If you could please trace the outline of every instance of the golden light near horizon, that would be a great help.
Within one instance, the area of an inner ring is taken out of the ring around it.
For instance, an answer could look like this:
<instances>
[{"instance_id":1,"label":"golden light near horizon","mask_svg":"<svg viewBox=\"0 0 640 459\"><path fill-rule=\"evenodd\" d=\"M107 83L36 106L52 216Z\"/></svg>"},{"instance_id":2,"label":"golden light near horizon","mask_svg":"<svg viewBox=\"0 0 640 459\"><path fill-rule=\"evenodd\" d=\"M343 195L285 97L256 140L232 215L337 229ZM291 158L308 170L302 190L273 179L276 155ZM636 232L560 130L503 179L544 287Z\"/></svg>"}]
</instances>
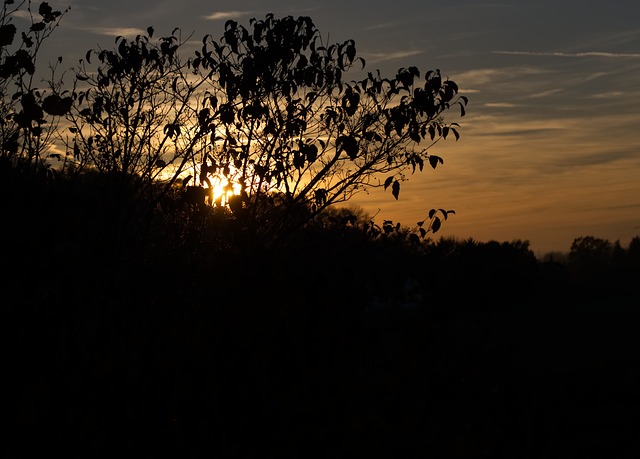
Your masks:
<instances>
[{"instance_id":1,"label":"golden light near horizon","mask_svg":"<svg viewBox=\"0 0 640 459\"><path fill-rule=\"evenodd\" d=\"M508 240L528 239L536 251L567 250L573 239L586 233L624 243L637 234L640 227L639 135L638 120L640 45L637 22L639 3L616 1L616 6L592 3L581 9L561 2L551 17L545 4L531 1L508 5L477 1L464 6L412 4L410 16L405 8L360 9L356 4L342 3L340 8L303 1L286 10L277 2L254 4L238 0L230 10L218 10L208 2L194 0L186 7L153 4L143 1L120 8L108 5L75 4L44 51L43 61L54 61L57 56L64 56L64 65L78 61L95 42L107 48L117 35L144 34L147 25L166 35L176 27L195 36L185 45L185 55L201 47L199 38L207 34L222 35L227 18L244 24L267 13L310 15L321 31L341 40L354 38L359 56L367 60L366 71L379 69L383 75L393 75L398 68L416 65L423 72L437 67L458 84L461 94L469 95L470 103L461 125L461 142L438 143L431 152L444 158L445 166L408 177L398 201L381 189L358 194L351 203L362 206L371 214L413 226L432 206L456 209L456 216L448 221L441 234L463 238ZM215 200L226 202L238 189L239 173L217 178L209 174ZM180 176L194 175L190 185L198 185L199 172L195 164ZM452 28L447 20L455 12L457 27ZM538 34L540 23L545 23L545 34ZM359 17L357 25L350 18Z\"/></svg>"},{"instance_id":2,"label":"golden light near horizon","mask_svg":"<svg viewBox=\"0 0 640 459\"><path fill-rule=\"evenodd\" d=\"M213 188L213 202L217 203L221 206L226 206L230 198L235 195L240 195L242 187L238 182L231 182L226 176L219 174L210 179L211 186L205 183L205 189Z\"/></svg>"}]
</instances>

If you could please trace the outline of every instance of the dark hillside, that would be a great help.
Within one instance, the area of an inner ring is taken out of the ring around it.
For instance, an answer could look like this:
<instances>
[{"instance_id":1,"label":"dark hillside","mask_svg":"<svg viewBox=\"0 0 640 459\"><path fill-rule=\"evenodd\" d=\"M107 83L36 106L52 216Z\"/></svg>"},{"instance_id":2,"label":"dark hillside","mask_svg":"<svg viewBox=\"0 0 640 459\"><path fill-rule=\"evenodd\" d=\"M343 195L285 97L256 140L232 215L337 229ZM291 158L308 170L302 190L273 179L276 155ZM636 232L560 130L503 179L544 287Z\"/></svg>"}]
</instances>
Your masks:
<instances>
[{"instance_id":1,"label":"dark hillside","mask_svg":"<svg viewBox=\"0 0 640 459\"><path fill-rule=\"evenodd\" d=\"M577 244L566 264L537 262L526 242L488 242L444 240L417 245L398 239L372 236L356 224L320 223L290 234L268 247L260 245L228 210L179 204L164 208L129 199L128 184L86 175L75 179L27 178L2 169L3 258L5 373L5 457L41 457L43 452L65 451L67 456L90 457L136 456L141 457L421 457L464 458L635 457L638 453L640 358L638 336L638 241L594 268L588 246Z\"/></svg>"}]
</instances>

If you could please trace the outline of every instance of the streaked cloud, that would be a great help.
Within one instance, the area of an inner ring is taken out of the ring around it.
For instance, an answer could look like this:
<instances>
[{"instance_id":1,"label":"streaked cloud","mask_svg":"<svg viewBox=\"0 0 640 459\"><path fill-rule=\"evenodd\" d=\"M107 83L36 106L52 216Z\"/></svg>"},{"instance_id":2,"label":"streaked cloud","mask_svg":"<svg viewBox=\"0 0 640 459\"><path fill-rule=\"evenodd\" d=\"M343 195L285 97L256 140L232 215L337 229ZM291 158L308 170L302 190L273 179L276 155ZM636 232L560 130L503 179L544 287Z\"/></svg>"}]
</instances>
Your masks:
<instances>
[{"instance_id":1,"label":"streaked cloud","mask_svg":"<svg viewBox=\"0 0 640 459\"><path fill-rule=\"evenodd\" d=\"M118 36L130 37L138 35L143 35L147 32L140 28L122 27L118 28L100 27L96 27L92 28L83 28L83 30L96 34L100 35L117 37Z\"/></svg>"},{"instance_id":2,"label":"streaked cloud","mask_svg":"<svg viewBox=\"0 0 640 459\"><path fill-rule=\"evenodd\" d=\"M542 52L520 51L492 51L493 54L510 55L533 56L567 57L594 57L617 58L640 58L640 53L625 53L603 52L594 51L590 52L578 52L574 53L562 52Z\"/></svg>"},{"instance_id":3,"label":"streaked cloud","mask_svg":"<svg viewBox=\"0 0 640 459\"><path fill-rule=\"evenodd\" d=\"M228 11L219 11L203 16L205 19L213 21L220 20L236 19L237 18L249 15L254 14L254 11L249 11L232 10Z\"/></svg>"},{"instance_id":4,"label":"streaked cloud","mask_svg":"<svg viewBox=\"0 0 640 459\"><path fill-rule=\"evenodd\" d=\"M609 92L593 94L590 98L597 99L608 99L616 97L620 97L625 95L625 93L621 91L609 91Z\"/></svg>"},{"instance_id":5,"label":"streaked cloud","mask_svg":"<svg viewBox=\"0 0 640 459\"><path fill-rule=\"evenodd\" d=\"M484 104L485 107L496 108L511 108L519 106L517 105L519 104L500 102L496 102L498 103L488 103Z\"/></svg>"},{"instance_id":6,"label":"streaked cloud","mask_svg":"<svg viewBox=\"0 0 640 459\"><path fill-rule=\"evenodd\" d=\"M362 53L364 57L368 63L375 63L401 59L425 53L421 50L413 50L411 51L400 51L384 53Z\"/></svg>"},{"instance_id":7,"label":"streaked cloud","mask_svg":"<svg viewBox=\"0 0 640 459\"><path fill-rule=\"evenodd\" d=\"M585 81L592 81L592 80L604 77L611 75L611 73L609 72L596 72L589 75L588 74L585 78Z\"/></svg>"},{"instance_id":8,"label":"streaked cloud","mask_svg":"<svg viewBox=\"0 0 640 459\"><path fill-rule=\"evenodd\" d=\"M30 20L31 17L28 11L24 10L18 10L11 14L10 17L20 18L21 19Z\"/></svg>"},{"instance_id":9,"label":"streaked cloud","mask_svg":"<svg viewBox=\"0 0 640 459\"><path fill-rule=\"evenodd\" d=\"M554 88L556 89L551 89L549 90L536 93L530 95L529 98L541 98L550 96L558 93L563 91L565 89L559 88Z\"/></svg>"},{"instance_id":10,"label":"streaked cloud","mask_svg":"<svg viewBox=\"0 0 640 459\"><path fill-rule=\"evenodd\" d=\"M389 28L396 26L397 24L392 22L389 22L385 23L381 23L372 25L364 28L364 30L375 30Z\"/></svg>"},{"instance_id":11,"label":"streaked cloud","mask_svg":"<svg viewBox=\"0 0 640 459\"><path fill-rule=\"evenodd\" d=\"M510 78L547 73L544 69L537 68L529 66L525 66L521 67L489 68L473 69L456 73L455 78L456 82L472 86L490 83L509 77Z\"/></svg>"}]
</instances>

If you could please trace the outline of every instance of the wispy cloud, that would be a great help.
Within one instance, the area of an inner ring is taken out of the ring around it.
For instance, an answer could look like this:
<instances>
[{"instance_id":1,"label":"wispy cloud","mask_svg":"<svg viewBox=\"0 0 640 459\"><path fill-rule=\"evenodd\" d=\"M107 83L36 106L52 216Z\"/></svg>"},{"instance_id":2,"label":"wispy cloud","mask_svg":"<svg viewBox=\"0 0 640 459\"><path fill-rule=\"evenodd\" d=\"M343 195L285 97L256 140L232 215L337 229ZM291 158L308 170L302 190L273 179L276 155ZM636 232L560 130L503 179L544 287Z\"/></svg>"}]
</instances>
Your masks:
<instances>
[{"instance_id":1,"label":"wispy cloud","mask_svg":"<svg viewBox=\"0 0 640 459\"><path fill-rule=\"evenodd\" d=\"M640 53L625 53L603 52L594 51L590 52L578 52L574 53L562 52L541 52L519 51L492 51L493 54L508 55L537 56L564 57L593 57L616 58L640 58Z\"/></svg>"},{"instance_id":2,"label":"wispy cloud","mask_svg":"<svg viewBox=\"0 0 640 459\"><path fill-rule=\"evenodd\" d=\"M612 73L608 72L595 72L585 77L585 81L589 81L600 78L608 76Z\"/></svg>"},{"instance_id":3,"label":"wispy cloud","mask_svg":"<svg viewBox=\"0 0 640 459\"><path fill-rule=\"evenodd\" d=\"M603 99L607 100L616 97L620 97L625 95L625 93L621 91L612 91L608 92L593 94L590 98L597 99Z\"/></svg>"},{"instance_id":4,"label":"wispy cloud","mask_svg":"<svg viewBox=\"0 0 640 459\"><path fill-rule=\"evenodd\" d=\"M385 22L387 23L383 23L375 24L367 27L366 26L364 30L375 30L389 28L396 26L398 24L391 22Z\"/></svg>"},{"instance_id":5,"label":"wispy cloud","mask_svg":"<svg viewBox=\"0 0 640 459\"><path fill-rule=\"evenodd\" d=\"M561 88L554 88L556 89L551 89L549 90L536 93L530 95L529 98L541 98L553 95L559 92L561 92L564 90Z\"/></svg>"},{"instance_id":6,"label":"wispy cloud","mask_svg":"<svg viewBox=\"0 0 640 459\"><path fill-rule=\"evenodd\" d=\"M538 75L546 73L548 72L543 69L528 66L524 66L522 67L490 68L473 69L457 73L455 77L456 82L472 86L493 83L497 80L508 78L517 78L528 75Z\"/></svg>"},{"instance_id":7,"label":"wispy cloud","mask_svg":"<svg viewBox=\"0 0 640 459\"><path fill-rule=\"evenodd\" d=\"M84 30L100 35L117 37L118 36L130 37L138 35L143 35L147 33L143 29L127 27L116 28L100 27L94 27L92 28L84 28Z\"/></svg>"},{"instance_id":8,"label":"wispy cloud","mask_svg":"<svg viewBox=\"0 0 640 459\"><path fill-rule=\"evenodd\" d=\"M385 53L363 53L364 58L366 59L368 63L376 63L386 61L401 59L425 53L421 50L414 50L412 51L400 51Z\"/></svg>"},{"instance_id":9,"label":"wispy cloud","mask_svg":"<svg viewBox=\"0 0 640 459\"><path fill-rule=\"evenodd\" d=\"M31 16L29 12L25 10L18 10L11 14L11 17L14 17L27 20L30 20Z\"/></svg>"},{"instance_id":10,"label":"wispy cloud","mask_svg":"<svg viewBox=\"0 0 640 459\"><path fill-rule=\"evenodd\" d=\"M204 16L203 15L204 19L215 21L216 20L224 20L233 19L244 16L250 15L254 13L254 11L246 11L232 10L230 11L218 11Z\"/></svg>"},{"instance_id":11,"label":"wispy cloud","mask_svg":"<svg viewBox=\"0 0 640 459\"><path fill-rule=\"evenodd\" d=\"M485 107L496 108L511 108L516 107L519 105L512 103L508 103L499 102L495 103L488 103L484 104Z\"/></svg>"}]
</instances>

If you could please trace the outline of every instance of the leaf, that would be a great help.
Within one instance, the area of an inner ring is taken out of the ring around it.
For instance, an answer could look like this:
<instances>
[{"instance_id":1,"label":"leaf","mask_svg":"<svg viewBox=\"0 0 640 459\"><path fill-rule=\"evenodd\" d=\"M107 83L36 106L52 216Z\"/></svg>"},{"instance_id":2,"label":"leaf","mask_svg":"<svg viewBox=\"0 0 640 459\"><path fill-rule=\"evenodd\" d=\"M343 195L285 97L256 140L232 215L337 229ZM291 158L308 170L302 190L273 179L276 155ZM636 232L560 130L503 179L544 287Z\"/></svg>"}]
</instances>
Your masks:
<instances>
[{"instance_id":1,"label":"leaf","mask_svg":"<svg viewBox=\"0 0 640 459\"><path fill-rule=\"evenodd\" d=\"M57 95L53 94L48 96L43 100L42 107L45 112L51 115L56 116L62 116L69 112L72 104L72 98L68 97L62 98Z\"/></svg>"},{"instance_id":2,"label":"leaf","mask_svg":"<svg viewBox=\"0 0 640 459\"><path fill-rule=\"evenodd\" d=\"M44 30L46 26L44 22L40 22L38 23L34 23L30 28L31 31L38 32Z\"/></svg>"},{"instance_id":3,"label":"leaf","mask_svg":"<svg viewBox=\"0 0 640 459\"><path fill-rule=\"evenodd\" d=\"M431 227L433 233L436 233L441 227L441 221L439 217L435 217Z\"/></svg>"},{"instance_id":4,"label":"leaf","mask_svg":"<svg viewBox=\"0 0 640 459\"><path fill-rule=\"evenodd\" d=\"M392 190L392 194L396 200L398 200L400 189L400 184L398 180L395 180L393 183Z\"/></svg>"},{"instance_id":5,"label":"leaf","mask_svg":"<svg viewBox=\"0 0 640 459\"><path fill-rule=\"evenodd\" d=\"M44 17L51 15L53 12L52 7L46 2L42 2L39 6L39 14Z\"/></svg>"},{"instance_id":6,"label":"leaf","mask_svg":"<svg viewBox=\"0 0 640 459\"><path fill-rule=\"evenodd\" d=\"M7 24L0 26L0 46L7 46L12 44L17 30L15 25L11 24Z\"/></svg>"},{"instance_id":7,"label":"leaf","mask_svg":"<svg viewBox=\"0 0 640 459\"><path fill-rule=\"evenodd\" d=\"M443 160L441 157L433 155L430 155L428 159L429 159L429 162L433 169L436 169L438 163L443 164Z\"/></svg>"},{"instance_id":8,"label":"leaf","mask_svg":"<svg viewBox=\"0 0 640 459\"><path fill-rule=\"evenodd\" d=\"M429 212L428 217L429 219L433 218L434 214L435 216L436 210L437 209L431 209Z\"/></svg>"},{"instance_id":9,"label":"leaf","mask_svg":"<svg viewBox=\"0 0 640 459\"><path fill-rule=\"evenodd\" d=\"M154 31L153 27L149 26L147 29L148 37L151 38L152 38Z\"/></svg>"},{"instance_id":10,"label":"leaf","mask_svg":"<svg viewBox=\"0 0 640 459\"><path fill-rule=\"evenodd\" d=\"M33 39L32 39L23 32L21 33L23 42L27 48L31 48L34 44Z\"/></svg>"},{"instance_id":11,"label":"leaf","mask_svg":"<svg viewBox=\"0 0 640 459\"><path fill-rule=\"evenodd\" d=\"M345 151L350 159L354 160L357 156L359 149L357 140L351 136L346 136L344 135L337 138L336 143L336 147L339 153Z\"/></svg>"},{"instance_id":12,"label":"leaf","mask_svg":"<svg viewBox=\"0 0 640 459\"><path fill-rule=\"evenodd\" d=\"M430 125L428 129L428 130L430 137L431 140L434 140L436 132L435 129L434 125Z\"/></svg>"},{"instance_id":13,"label":"leaf","mask_svg":"<svg viewBox=\"0 0 640 459\"><path fill-rule=\"evenodd\" d=\"M393 176L388 176L384 183L384 190L386 190L391 184L393 180Z\"/></svg>"}]
</instances>

